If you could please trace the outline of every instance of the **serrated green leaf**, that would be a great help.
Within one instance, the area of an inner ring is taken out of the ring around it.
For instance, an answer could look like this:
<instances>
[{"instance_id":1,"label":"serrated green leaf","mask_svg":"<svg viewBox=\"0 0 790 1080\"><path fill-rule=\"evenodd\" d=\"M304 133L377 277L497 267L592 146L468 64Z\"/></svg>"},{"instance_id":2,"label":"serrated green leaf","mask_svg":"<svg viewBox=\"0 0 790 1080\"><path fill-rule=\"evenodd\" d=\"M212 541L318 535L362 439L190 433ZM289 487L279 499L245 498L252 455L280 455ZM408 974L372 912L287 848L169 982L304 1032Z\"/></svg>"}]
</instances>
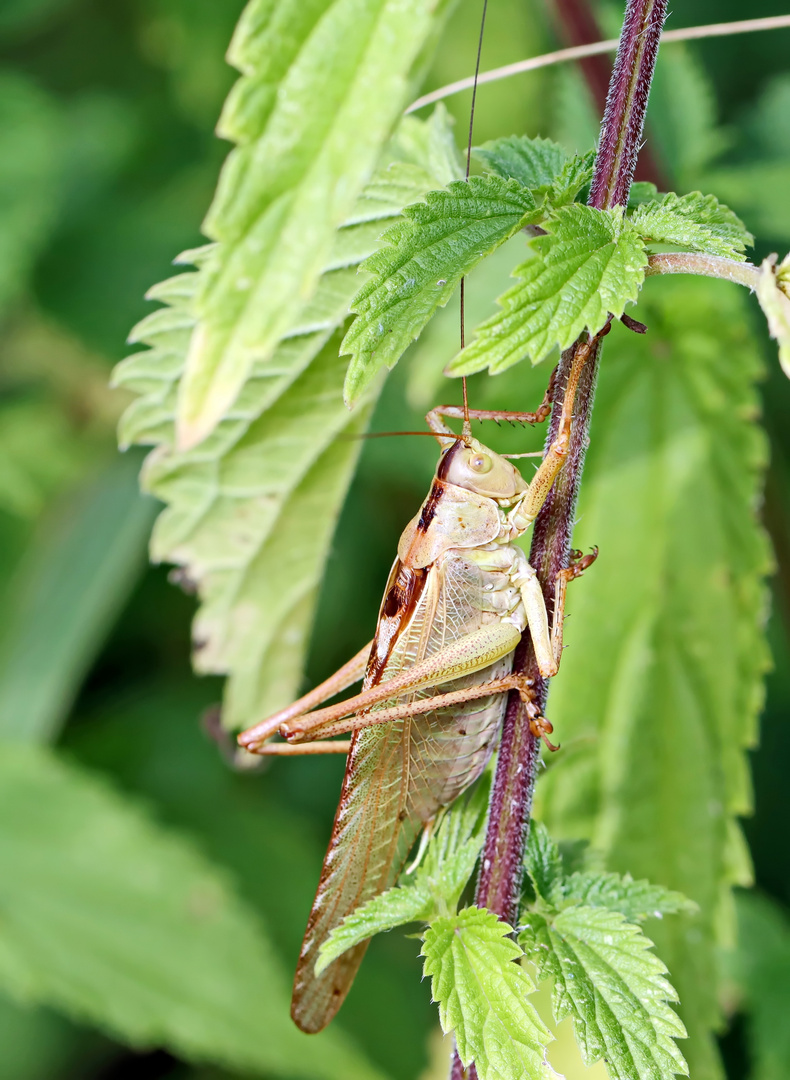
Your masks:
<instances>
[{"instance_id":1,"label":"serrated green leaf","mask_svg":"<svg viewBox=\"0 0 790 1080\"><path fill-rule=\"evenodd\" d=\"M790 1029L786 1023L790 1004L790 925L786 908L765 896L751 893L742 893L737 896L738 938L737 950L728 958L728 966L742 999L741 1004L746 1014L747 1042L752 1063L751 1080L784 1080L790 1058Z\"/></svg>"},{"instance_id":2,"label":"serrated green leaf","mask_svg":"<svg viewBox=\"0 0 790 1080\"><path fill-rule=\"evenodd\" d=\"M525 852L525 866L538 896L551 903L555 888L561 885L563 878L563 867L559 848L551 838L545 826L540 822L533 820L530 824L529 836Z\"/></svg>"},{"instance_id":3,"label":"serrated green leaf","mask_svg":"<svg viewBox=\"0 0 790 1080\"><path fill-rule=\"evenodd\" d=\"M561 908L576 904L603 908L619 912L630 922L637 922L649 917L660 918L664 915L681 913L692 914L697 912L697 905L690 901L680 893L644 880L636 881L628 874L589 872L574 872L564 879L552 895L552 900Z\"/></svg>"},{"instance_id":4,"label":"serrated green leaf","mask_svg":"<svg viewBox=\"0 0 790 1080\"><path fill-rule=\"evenodd\" d=\"M193 306L201 328L193 335L178 400L178 445L184 450L206 439L233 406L255 365L272 359L276 346L313 294L329 259L335 232L351 212L405 103L410 69L433 31L438 0L315 0L303 5L289 0L276 7L252 0L241 20L229 56L245 74L223 113L221 130L240 141L223 168L217 193L204 225L207 235L221 243L200 282Z\"/></svg>"},{"instance_id":5,"label":"serrated green leaf","mask_svg":"<svg viewBox=\"0 0 790 1080\"><path fill-rule=\"evenodd\" d=\"M535 989L526 971L517 963L522 952L508 936L512 931L508 925L486 910L470 906L454 916L435 920L425 933L422 954L425 958L424 972L431 977L432 998L439 1003L440 1020L444 1032L454 1031L459 1056L466 1067L473 1061L481 1080L516 1080L525 1077L551 1076L553 1072L545 1061L545 1047L551 1037L526 997Z\"/></svg>"},{"instance_id":6,"label":"serrated green leaf","mask_svg":"<svg viewBox=\"0 0 790 1080\"><path fill-rule=\"evenodd\" d=\"M790 378L790 299L777 270L775 257L769 257L762 262L756 292L758 300L767 320L770 334L778 343L779 360L785 374ZM786 258L783 266L789 262Z\"/></svg>"},{"instance_id":7,"label":"serrated green leaf","mask_svg":"<svg viewBox=\"0 0 790 1080\"><path fill-rule=\"evenodd\" d=\"M433 899L429 893L416 886L405 886L392 888L374 897L348 916L333 931L321 947L315 966L315 972L317 976L339 956L351 948L376 934L416 921L428 921L434 910Z\"/></svg>"},{"instance_id":8,"label":"serrated green leaf","mask_svg":"<svg viewBox=\"0 0 790 1080\"><path fill-rule=\"evenodd\" d=\"M524 187L545 193L560 176L568 161L568 154L559 144L548 139L514 135L495 140L473 148L472 154L488 171L505 179L514 179Z\"/></svg>"},{"instance_id":9,"label":"serrated green leaf","mask_svg":"<svg viewBox=\"0 0 790 1080\"><path fill-rule=\"evenodd\" d=\"M734 212L722 204L712 195L703 196L699 191L681 196L669 192L658 201L645 203L637 207L630 220L641 236L648 241L678 245L687 249L742 260L746 246L752 244L754 239Z\"/></svg>"},{"instance_id":10,"label":"serrated green leaf","mask_svg":"<svg viewBox=\"0 0 790 1080\"><path fill-rule=\"evenodd\" d=\"M194 624L195 666L201 671L228 675L222 720L231 728L245 727L292 700L298 688L319 581L333 529L359 450L359 442L339 437L363 430L368 412L364 404L351 415L343 406L342 387L346 364L338 358L339 330L359 281L356 263L373 252L382 225L402 210L401 199L422 196L445 180L453 165L448 115L440 109L427 122L407 118L390 145L381 167L357 204L349 224L337 231L329 269L269 361L257 362L234 407L212 435L192 452L175 450L174 414L187 351L196 320L194 298L201 278L217 257L217 244L181 256L198 264L198 272L183 273L148 293L170 305L145 318L133 332L132 339L151 346L117 365L114 382L142 395L123 415L119 435L122 444L141 443L157 446L143 470L143 484L167 505L154 528L153 558L178 564L197 587L202 605Z\"/></svg>"},{"instance_id":11,"label":"serrated green leaf","mask_svg":"<svg viewBox=\"0 0 790 1080\"><path fill-rule=\"evenodd\" d=\"M426 922L456 909L461 895L471 876L483 844L488 797L490 788L490 772L486 772L470 795L457 801L444 815L437 831L428 844L427 850L413 873L404 875L399 885L380 894L358 908L335 929L320 949L316 969L317 975L343 952L377 933L416 921Z\"/></svg>"},{"instance_id":12,"label":"serrated green leaf","mask_svg":"<svg viewBox=\"0 0 790 1080\"><path fill-rule=\"evenodd\" d=\"M288 981L265 940L256 917L238 900L219 872L181 836L158 828L145 814L88 772L62 761L44 748L6 744L0 757L0 856L4 870L0 884L0 984L18 1001L49 1004L137 1046L164 1046L189 1059L218 1062L240 1071L298 1077L376 1077L380 1075L336 1032L316 1042L300 1035L288 1020Z\"/></svg>"},{"instance_id":13,"label":"serrated green leaf","mask_svg":"<svg viewBox=\"0 0 790 1080\"><path fill-rule=\"evenodd\" d=\"M593 335L603 327L610 312L619 318L627 303L636 301L647 261L643 243L619 210L601 211L580 204L560 208L543 226L548 234L531 239L533 257L513 272L521 280L498 300L502 310L478 327L477 338L448 365L448 374L467 375L488 367L493 374L502 371L528 356L535 365L556 347L567 348L585 328Z\"/></svg>"},{"instance_id":14,"label":"serrated green leaf","mask_svg":"<svg viewBox=\"0 0 790 1080\"><path fill-rule=\"evenodd\" d=\"M569 595L569 619L562 675L551 688L550 715L566 749L539 784L536 811L554 835L589 838L611 869L664 884L697 902L701 912L691 920L683 915L653 926L653 936L680 996L680 1013L690 1034L688 1053L694 1078L719 1076L713 1031L718 1023L716 942L729 924L730 884L748 879L749 865L738 844L737 816L749 812L751 793L744 751L754 740L767 655L762 633L766 599L764 577L770 565L767 542L755 515L767 447L755 419L760 411L754 385L762 365L743 300L724 281L652 279L641 295L639 315L650 329L643 339L616 327L607 339L574 541L580 548L600 544L600 557L580 588Z\"/></svg>"},{"instance_id":15,"label":"serrated green leaf","mask_svg":"<svg viewBox=\"0 0 790 1080\"><path fill-rule=\"evenodd\" d=\"M483 842L490 794L492 773L490 766L483 774L470 793L457 800L443 816L436 832L432 837L427 850L417 869L417 877L430 880L446 872L448 860L471 844L476 845L479 852ZM444 892L438 893L450 906L455 907L460 891L454 896L455 885L449 894Z\"/></svg>"},{"instance_id":16,"label":"serrated green leaf","mask_svg":"<svg viewBox=\"0 0 790 1080\"><path fill-rule=\"evenodd\" d=\"M536 964L541 979L553 978L552 1006L557 1023L570 1015L585 1064L590 1065L604 1058L612 1080L670 1080L678 1073L688 1076L688 1068L673 1039L686 1037L685 1028L667 1002L676 1001L676 994L666 978L666 967L650 950L652 943L638 927L628 922L621 913L593 907L572 907L551 916L530 912L518 937L528 957Z\"/></svg>"},{"instance_id":17,"label":"serrated green leaf","mask_svg":"<svg viewBox=\"0 0 790 1080\"><path fill-rule=\"evenodd\" d=\"M531 192L514 181L488 175L451 183L447 190L428 193L424 203L405 208L404 219L393 226L382 238L386 245L367 260L363 268L374 276L355 296L351 306L357 314L343 342L342 351L351 355L345 391L346 401L354 402L383 366L393 367L410 343L418 336L435 311L447 303L464 275L535 216L536 204Z\"/></svg>"}]
</instances>

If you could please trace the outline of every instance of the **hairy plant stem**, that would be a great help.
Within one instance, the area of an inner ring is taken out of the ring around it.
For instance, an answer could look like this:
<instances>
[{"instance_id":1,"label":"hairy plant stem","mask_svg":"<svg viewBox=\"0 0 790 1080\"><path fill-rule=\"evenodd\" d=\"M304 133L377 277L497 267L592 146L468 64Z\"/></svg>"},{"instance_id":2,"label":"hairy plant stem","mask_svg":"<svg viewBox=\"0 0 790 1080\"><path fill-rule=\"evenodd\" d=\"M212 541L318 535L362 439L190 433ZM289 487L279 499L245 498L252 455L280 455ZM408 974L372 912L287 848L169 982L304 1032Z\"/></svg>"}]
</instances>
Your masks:
<instances>
[{"instance_id":1,"label":"hairy plant stem","mask_svg":"<svg viewBox=\"0 0 790 1080\"><path fill-rule=\"evenodd\" d=\"M745 286L754 292L760 279L760 268L751 263L708 254L688 252L668 252L649 255L646 276L666 274L690 274L721 278Z\"/></svg>"},{"instance_id":2,"label":"hairy plant stem","mask_svg":"<svg viewBox=\"0 0 790 1080\"><path fill-rule=\"evenodd\" d=\"M668 0L628 0L618 51L610 83L589 203L599 209L626 204L642 135L645 112ZM531 733L519 695L510 693L504 721L475 901L512 925L517 918L523 871L523 855L528 832L540 743ZM589 433L601 342L592 349L582 371L576 394L570 447L567 459L535 523L529 562L536 569L549 610L553 609L556 575L568 562L577 499ZM562 354L557 375L554 406L546 441L547 448L558 433L565 389L577 350L584 344L585 336ZM540 677L528 632L517 649L513 670L526 671L534 681L537 704L544 709L549 685ZM456 1051L451 1070L451 1080L477 1080L474 1065L465 1070Z\"/></svg>"}]
</instances>

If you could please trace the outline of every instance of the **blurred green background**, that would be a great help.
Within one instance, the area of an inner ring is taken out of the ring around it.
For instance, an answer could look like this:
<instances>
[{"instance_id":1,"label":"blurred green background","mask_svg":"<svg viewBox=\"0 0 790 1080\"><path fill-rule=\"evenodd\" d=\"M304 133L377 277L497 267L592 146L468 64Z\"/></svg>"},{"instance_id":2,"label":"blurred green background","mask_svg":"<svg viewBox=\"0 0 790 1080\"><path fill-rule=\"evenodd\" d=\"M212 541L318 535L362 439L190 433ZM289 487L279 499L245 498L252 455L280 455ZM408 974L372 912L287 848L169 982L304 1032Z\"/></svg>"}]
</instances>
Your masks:
<instances>
[{"instance_id":1,"label":"blurred green background","mask_svg":"<svg viewBox=\"0 0 790 1080\"><path fill-rule=\"evenodd\" d=\"M5 0L0 6L0 319L0 736L25 744L52 743L135 799L154 820L192 838L269 928L278 964L288 976L296 956L337 798L343 763L338 759L283 762L246 776L230 770L200 719L220 697L220 682L191 674L189 629L195 601L168 582L168 568L146 566L146 541L156 508L136 493L140 455L116 453L114 428L127 399L106 389L110 369L125 353L125 336L147 309L142 293L167 275L174 254L201 242L200 228L226 148L212 133L221 104L235 77L223 58L242 0ZM709 85L714 134L683 133L668 110L657 109L651 134L656 159L681 190L702 185L733 205L760 239L754 258L790 247L790 31L710 41L693 47L695 77ZM368 445L334 544L307 672L309 682L324 677L369 638L397 535L422 498L435 454L424 439ZM754 329L769 362L763 400L773 450L765 514L779 560L770 633L774 655L759 747L752 757L757 813L745 823L760 891L781 905L790 904L790 834L788 830L790 541L790 391L757 318ZM163 1049L131 1051L110 1036L22 1000L38 998L8 978L14 999L0 995L2 1080L159 1077L205 1080L235 1074L189 1065ZM395 934L376 939L340 1021L372 1060L393 1078L416 1077L427 1067L435 1016L412 941ZM595 108L577 71L564 68L518 77L480 91L475 141L513 132L550 135L585 149L595 128ZM781 907L765 915L775 934L772 964L752 977L765 993L732 993L730 1028L721 1039L729 1077L749 1076L749 1032L770 1021L774 987L790 982L790 940ZM553 48L563 41L553 9L537 0L491 0L483 54L485 69ZM390 380L374 421L379 430L417 426L425 406L451 392L440 388L441 357L422 344ZM471 72L479 26L479 0L462 0L447 27L426 90ZM785 12L783 3L759 0L746 11L737 0L688 0L671 18L671 27ZM509 268L501 259L471 290L472 315L501 290ZM520 382L525 408L540 399L544 371ZM447 103L465 131L470 96L463 93ZM453 330L449 316L429 340L437 349ZM239 1021L253 1037L268 1038L251 1015ZM598 17L610 33L619 12L602 7Z\"/></svg>"}]
</instances>

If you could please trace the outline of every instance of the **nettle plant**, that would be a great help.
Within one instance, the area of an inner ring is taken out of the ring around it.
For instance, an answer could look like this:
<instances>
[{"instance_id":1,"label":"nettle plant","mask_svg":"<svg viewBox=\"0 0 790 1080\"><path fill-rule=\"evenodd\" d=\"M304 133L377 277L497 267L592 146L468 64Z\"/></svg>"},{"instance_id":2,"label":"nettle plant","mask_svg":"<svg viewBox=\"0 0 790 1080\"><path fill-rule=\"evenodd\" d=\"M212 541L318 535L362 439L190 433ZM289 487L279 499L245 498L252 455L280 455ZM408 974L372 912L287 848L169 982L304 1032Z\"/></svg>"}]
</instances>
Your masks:
<instances>
[{"instance_id":1,"label":"nettle plant","mask_svg":"<svg viewBox=\"0 0 790 1080\"><path fill-rule=\"evenodd\" d=\"M416 867L347 917L320 950L317 972L381 930L421 922L423 961L444 1030L456 1034L455 1077L473 1065L481 1078L547 1075L549 1031L530 1000L537 984L550 979L555 1022L570 1016L584 1062L604 1061L613 1079L656 1078L689 1072L676 1040L684 1038L695 1079L716 1075L717 947L731 936L731 887L749 880L749 863L735 818L750 806L744 751L752 742L767 654L761 636L769 555L755 515L765 448L755 421L759 362L737 297L699 277L721 277L754 289L790 370L790 264L769 258L758 268L744 258L752 237L737 216L710 193L660 193L649 183L631 184L665 11L661 0L629 0L597 153L573 154L549 139L505 136L472 151L479 172L468 176L441 105L425 120L400 116L449 7L435 0L252 0L242 16L228 56L242 73L221 116L219 133L234 142L204 227L211 243L176 260L194 267L149 291L163 305L135 328L131 341L147 346L118 366L115 382L139 395L122 420L121 443L155 445L143 469L142 485L165 503L152 539L153 559L177 564L200 596L194 631L196 670L227 675L222 721L229 731L245 729L292 699L298 687L324 562L359 448L382 379L478 264L512 237L524 237L513 284L467 346L447 362L447 374L498 373L528 359L534 366L561 352L553 399L558 402L579 349L590 351L578 386L569 457L533 529L530 557L550 605L557 570L567 562L586 446L590 468L576 542L600 545L603 557L576 592L573 649L552 696L552 715L565 746L536 788L539 746L515 694L507 709L496 764L441 820ZM541 708L547 695L527 637L516 651L515 670L530 674ZM609 327L592 436L589 430L603 334ZM535 794L539 815L561 842L530 818ZM651 938L642 931L645 919L663 916ZM666 274L697 275L680 281L645 282ZM554 408L548 438L556 437L560 409ZM467 888L479 864L474 903Z\"/></svg>"}]
</instances>

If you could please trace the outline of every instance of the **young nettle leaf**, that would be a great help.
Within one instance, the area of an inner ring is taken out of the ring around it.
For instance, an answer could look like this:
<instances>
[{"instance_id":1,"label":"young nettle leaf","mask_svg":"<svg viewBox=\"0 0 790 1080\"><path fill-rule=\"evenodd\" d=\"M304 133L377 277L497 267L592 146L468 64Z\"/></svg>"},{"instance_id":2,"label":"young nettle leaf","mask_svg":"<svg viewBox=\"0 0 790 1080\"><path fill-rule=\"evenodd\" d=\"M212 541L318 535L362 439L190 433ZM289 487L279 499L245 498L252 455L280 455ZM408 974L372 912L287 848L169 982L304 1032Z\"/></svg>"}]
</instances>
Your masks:
<instances>
[{"instance_id":1,"label":"young nettle leaf","mask_svg":"<svg viewBox=\"0 0 790 1080\"><path fill-rule=\"evenodd\" d=\"M453 916L436 919L426 931L422 953L425 958L424 973L431 977L432 997L439 1003L440 1021L444 1032L454 1031L459 1055L465 1067L474 1061L480 1080L520 1080L525 1076L534 1077L555 1075L546 1061L545 1048L551 1037L527 998L535 990L532 981L519 963L523 951L510 939L511 928L486 909L470 907Z\"/></svg>"},{"instance_id":2,"label":"young nettle leaf","mask_svg":"<svg viewBox=\"0 0 790 1080\"><path fill-rule=\"evenodd\" d=\"M349 949L367 940L374 935L414 922L428 922L434 910L433 898L428 890L416 884L408 886L394 887L376 896L357 909L336 928L321 947L315 966L315 974L320 975L332 962Z\"/></svg>"},{"instance_id":3,"label":"young nettle leaf","mask_svg":"<svg viewBox=\"0 0 790 1080\"><path fill-rule=\"evenodd\" d=\"M595 151L591 151L583 155L577 155L567 161L549 188L547 194L547 202L554 208L574 202L580 191L588 185L592 179L595 156Z\"/></svg>"},{"instance_id":4,"label":"young nettle leaf","mask_svg":"<svg viewBox=\"0 0 790 1080\"><path fill-rule=\"evenodd\" d=\"M666 914L694 914L698 909L697 905L679 892L642 880L635 881L629 874L586 872L576 872L563 879L555 895L558 908L563 908L578 904L620 912L630 922L638 922L650 917L660 918Z\"/></svg>"},{"instance_id":5,"label":"young nettle leaf","mask_svg":"<svg viewBox=\"0 0 790 1080\"><path fill-rule=\"evenodd\" d=\"M486 171L506 179L514 179L523 186L534 190L536 194L545 194L562 173L569 160L568 154L559 144L548 139L513 135L488 142L472 150L473 157L481 162Z\"/></svg>"},{"instance_id":6,"label":"young nettle leaf","mask_svg":"<svg viewBox=\"0 0 790 1080\"><path fill-rule=\"evenodd\" d=\"M383 366L392 367L439 307L445 306L462 278L482 259L537 216L535 199L530 191L515 180L505 180L495 175L453 182L446 190L428 193L425 202L405 208L404 217L384 234L385 246L366 261L363 268L374 276L357 294L350 307L358 314L345 338L341 350L352 355L344 392L348 403L355 401Z\"/></svg>"},{"instance_id":7,"label":"young nettle leaf","mask_svg":"<svg viewBox=\"0 0 790 1080\"><path fill-rule=\"evenodd\" d=\"M670 192L657 201L644 203L636 208L630 219L634 227L645 240L676 245L687 249L740 260L744 259L745 248L753 243L753 238L737 215L713 196L693 192L682 197Z\"/></svg>"},{"instance_id":8,"label":"young nettle leaf","mask_svg":"<svg viewBox=\"0 0 790 1080\"><path fill-rule=\"evenodd\" d=\"M627 303L635 301L642 283L647 259L641 238L619 209L604 211L576 204L559 208L543 225L548 234L531 240L533 257L513 271L520 281L499 299L502 310L478 327L478 337L449 364L448 373L454 375L470 374L488 367L492 373L501 372L527 356L536 365L556 347L567 348L584 329L595 335L604 325L610 313L619 318Z\"/></svg>"},{"instance_id":9,"label":"young nettle leaf","mask_svg":"<svg viewBox=\"0 0 790 1080\"><path fill-rule=\"evenodd\" d=\"M315 970L318 975L334 960L344 952L375 934L417 921L424 922L456 910L460 897L472 874L483 843L486 811L490 786L490 774L486 772L469 797L461 800L446 813L414 873L405 877L401 884L378 895L357 909L334 930L321 948Z\"/></svg>"},{"instance_id":10,"label":"young nettle leaf","mask_svg":"<svg viewBox=\"0 0 790 1080\"><path fill-rule=\"evenodd\" d=\"M685 1028L668 1003L677 999L662 962L650 951L652 942L620 912L587 906L574 906L558 912L530 912L518 939L528 957L535 963L541 979L552 978L554 982L552 996L553 1010L557 1023L570 1015L583 1059L588 1066L604 1058L612 1080L671 1080L677 1073L688 1075L688 1068L673 1039L686 1037Z\"/></svg>"},{"instance_id":11,"label":"young nettle leaf","mask_svg":"<svg viewBox=\"0 0 790 1080\"><path fill-rule=\"evenodd\" d=\"M525 856L525 865L538 899L540 911L547 905L559 910L576 905L606 908L620 913L633 923L652 916L660 918L665 914L685 913L692 914L698 910L698 906L680 893L644 880L636 881L628 874L622 875L612 872L581 870L566 874L559 846L552 839L543 823L532 821Z\"/></svg>"},{"instance_id":12,"label":"young nettle leaf","mask_svg":"<svg viewBox=\"0 0 790 1080\"><path fill-rule=\"evenodd\" d=\"M559 848L549 835L548 831L542 823L533 820L530 824L529 835L525 855L525 865L537 895L546 902L552 903L555 891L563 882L563 866Z\"/></svg>"}]
</instances>

